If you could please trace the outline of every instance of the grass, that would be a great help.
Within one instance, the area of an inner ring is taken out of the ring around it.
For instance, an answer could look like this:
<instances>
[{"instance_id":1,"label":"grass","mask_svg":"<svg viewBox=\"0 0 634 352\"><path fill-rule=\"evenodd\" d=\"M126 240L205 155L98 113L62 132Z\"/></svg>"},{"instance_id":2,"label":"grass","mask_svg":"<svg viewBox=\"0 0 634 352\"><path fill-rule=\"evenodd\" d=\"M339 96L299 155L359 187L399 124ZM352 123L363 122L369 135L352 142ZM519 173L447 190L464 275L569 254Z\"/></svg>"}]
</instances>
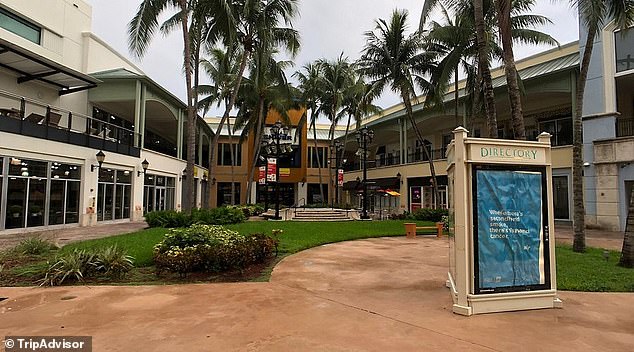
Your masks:
<instances>
[{"instance_id":1,"label":"grass","mask_svg":"<svg viewBox=\"0 0 634 352\"><path fill-rule=\"evenodd\" d=\"M395 221L378 221L320 222L307 223L293 222L276 222L268 221L248 222L225 226L242 234L255 233L264 233L270 235L273 229L281 229L284 233L277 237L280 241L280 254L290 254L323 244L372 237L394 236L405 235L404 223L409 221ZM161 241L164 234L169 230L161 228L152 228L128 234L74 243L63 247L62 251L70 251L77 249L99 248L117 244L119 248L125 248L130 256L135 257L135 266L140 267L152 266L152 253L154 245ZM421 226L433 226L431 222L416 222Z\"/></svg>"},{"instance_id":2,"label":"grass","mask_svg":"<svg viewBox=\"0 0 634 352\"><path fill-rule=\"evenodd\" d=\"M609 257L607 262L603 256L604 250L596 248L587 248L586 253L576 253L572 251L572 247L567 245L558 245L556 248L557 272L557 283L558 289L563 290L599 292L634 292L634 269L623 268L617 265L620 257L620 252L616 251L609 251Z\"/></svg>"},{"instance_id":3,"label":"grass","mask_svg":"<svg viewBox=\"0 0 634 352\"><path fill-rule=\"evenodd\" d=\"M280 255L255 274L254 281L267 281L274 266L286 256L313 247L324 244L364 238L404 235L404 223L409 221L335 222L316 222L310 223L288 222L263 222L249 222L226 226L243 234L252 233L265 233L270 235L274 229L280 229L284 232L278 236L280 243L279 249ZM0 252L0 265L7 264L3 273L24 278L11 283L17 285L30 284L26 281L51 257L75 249L92 249L116 245L127 250L128 254L134 257L136 269L131 274L132 278L123 284L179 283L190 282L169 279L162 281L153 274L152 250L155 244L162 240L163 236L168 230L160 227L123 235L75 243L68 245L57 251L51 251L50 255L16 257L16 252ZM604 249L588 248L586 254L574 253L569 245L557 245L556 250L557 257L558 289L565 290L603 292L634 292L634 269L628 269L617 266L620 254L618 251L610 251L608 262L604 257ZM416 222L420 226L428 226L433 224L426 222ZM234 281L239 279L239 274L228 278Z\"/></svg>"}]
</instances>

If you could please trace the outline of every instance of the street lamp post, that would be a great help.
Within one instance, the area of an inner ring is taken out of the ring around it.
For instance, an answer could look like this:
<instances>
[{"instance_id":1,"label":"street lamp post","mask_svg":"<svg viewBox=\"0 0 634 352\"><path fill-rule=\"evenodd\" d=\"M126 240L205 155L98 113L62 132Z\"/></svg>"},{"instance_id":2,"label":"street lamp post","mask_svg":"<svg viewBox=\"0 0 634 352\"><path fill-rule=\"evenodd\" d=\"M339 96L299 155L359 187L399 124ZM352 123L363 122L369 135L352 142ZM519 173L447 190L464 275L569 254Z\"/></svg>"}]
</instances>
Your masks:
<instances>
[{"instance_id":1,"label":"street lamp post","mask_svg":"<svg viewBox=\"0 0 634 352\"><path fill-rule=\"evenodd\" d=\"M276 164L275 197L275 215L274 219L278 220L282 218L279 216L280 198L279 194L280 174L279 161L281 155L292 152L292 146L286 143L283 147L280 142L283 140L287 140L289 136L289 129L278 120L274 125L270 127L270 130L268 143L264 143L266 154L267 155L276 157Z\"/></svg>"},{"instance_id":2,"label":"street lamp post","mask_svg":"<svg viewBox=\"0 0 634 352\"><path fill-rule=\"evenodd\" d=\"M335 204L339 203L339 169L341 166L340 153L344 147L342 142L336 139L333 146L331 146L331 155L334 151L335 157L332 159L332 155L330 159L335 161L335 165L334 167L335 171L335 175L334 179L335 183L335 193L334 197L332 201L331 207L334 208Z\"/></svg>"},{"instance_id":3,"label":"street lamp post","mask_svg":"<svg viewBox=\"0 0 634 352\"><path fill-rule=\"evenodd\" d=\"M367 176L367 154L368 144L371 143L374 137L374 132L365 126L357 130L356 137L357 141L361 150L362 161L363 167L363 208L362 212L361 219L369 219L367 208L368 208L368 204L367 199L368 199Z\"/></svg>"}]
</instances>

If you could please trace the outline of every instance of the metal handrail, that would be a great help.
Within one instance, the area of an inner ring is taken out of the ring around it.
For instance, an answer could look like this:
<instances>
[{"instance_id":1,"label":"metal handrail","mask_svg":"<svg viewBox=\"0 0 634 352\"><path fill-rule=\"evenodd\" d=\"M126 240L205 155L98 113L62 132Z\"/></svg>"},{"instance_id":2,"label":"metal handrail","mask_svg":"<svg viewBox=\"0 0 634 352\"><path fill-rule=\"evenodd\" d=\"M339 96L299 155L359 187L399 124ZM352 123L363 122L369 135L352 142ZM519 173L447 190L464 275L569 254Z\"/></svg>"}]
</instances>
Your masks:
<instances>
[{"instance_id":1,"label":"metal handrail","mask_svg":"<svg viewBox=\"0 0 634 352\"><path fill-rule=\"evenodd\" d=\"M303 200L304 202L304 207L306 206L306 202L305 198L301 198L301 200L300 198L296 204L295 203L294 210L294 217L298 216L297 215L297 209Z\"/></svg>"}]
</instances>

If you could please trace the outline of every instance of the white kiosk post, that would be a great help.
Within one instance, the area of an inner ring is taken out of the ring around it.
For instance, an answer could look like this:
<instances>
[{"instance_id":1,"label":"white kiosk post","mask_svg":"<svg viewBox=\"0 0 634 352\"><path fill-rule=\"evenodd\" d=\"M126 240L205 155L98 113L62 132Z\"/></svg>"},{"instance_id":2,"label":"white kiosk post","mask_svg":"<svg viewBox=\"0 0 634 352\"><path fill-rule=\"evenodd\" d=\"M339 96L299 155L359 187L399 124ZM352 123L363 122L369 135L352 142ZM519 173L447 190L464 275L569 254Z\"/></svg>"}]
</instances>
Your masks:
<instances>
[{"instance_id":1,"label":"white kiosk post","mask_svg":"<svg viewBox=\"0 0 634 352\"><path fill-rule=\"evenodd\" d=\"M451 291L454 313L464 315L521 310L562 307L562 302L557 298L555 254L550 134L542 133L536 142L477 138L468 138L466 129L459 127L453 131L454 138L447 151L447 167L450 216L449 217L450 265L447 284Z\"/></svg>"}]
</instances>

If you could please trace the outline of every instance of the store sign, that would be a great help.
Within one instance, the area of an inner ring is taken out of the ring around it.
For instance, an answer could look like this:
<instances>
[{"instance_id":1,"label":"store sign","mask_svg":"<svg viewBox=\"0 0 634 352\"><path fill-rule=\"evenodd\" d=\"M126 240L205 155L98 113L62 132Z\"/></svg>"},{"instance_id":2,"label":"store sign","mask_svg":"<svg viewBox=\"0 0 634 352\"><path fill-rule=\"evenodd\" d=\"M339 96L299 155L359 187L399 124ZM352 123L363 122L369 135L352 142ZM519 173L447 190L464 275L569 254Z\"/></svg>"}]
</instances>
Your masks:
<instances>
[{"instance_id":1,"label":"store sign","mask_svg":"<svg viewBox=\"0 0 634 352\"><path fill-rule=\"evenodd\" d=\"M279 173L281 178L282 177L289 177L291 173L290 168L280 168Z\"/></svg>"},{"instance_id":2,"label":"store sign","mask_svg":"<svg viewBox=\"0 0 634 352\"><path fill-rule=\"evenodd\" d=\"M276 171L277 173L277 167L276 158L268 158L267 161L267 182L277 182Z\"/></svg>"},{"instance_id":3,"label":"store sign","mask_svg":"<svg viewBox=\"0 0 634 352\"><path fill-rule=\"evenodd\" d=\"M342 169L338 169L338 186L343 186L344 182L344 170Z\"/></svg>"},{"instance_id":4,"label":"store sign","mask_svg":"<svg viewBox=\"0 0 634 352\"><path fill-rule=\"evenodd\" d=\"M544 203L544 189L545 171L527 171L478 168L475 172L476 194L474 201L475 217L477 222L475 238L476 250L476 293L489 293L503 291L523 291L531 287L543 286L546 282L544 247L543 239L547 214Z\"/></svg>"},{"instance_id":5,"label":"store sign","mask_svg":"<svg viewBox=\"0 0 634 352\"><path fill-rule=\"evenodd\" d=\"M510 162L522 164L541 164L545 163L546 156L543 148L520 147L510 146L484 145L480 144L470 144L470 150L471 160L482 162Z\"/></svg>"},{"instance_id":6,"label":"store sign","mask_svg":"<svg viewBox=\"0 0 634 352\"><path fill-rule=\"evenodd\" d=\"M258 180L258 184L263 185L267 184L266 183L266 171L267 167L265 166L260 166L259 169Z\"/></svg>"},{"instance_id":7,"label":"store sign","mask_svg":"<svg viewBox=\"0 0 634 352\"><path fill-rule=\"evenodd\" d=\"M297 128L290 128L287 135L281 138L280 140L280 144L289 144L294 143L297 130ZM263 136L264 140L270 140L271 138L270 126L268 126L264 128Z\"/></svg>"}]
</instances>

